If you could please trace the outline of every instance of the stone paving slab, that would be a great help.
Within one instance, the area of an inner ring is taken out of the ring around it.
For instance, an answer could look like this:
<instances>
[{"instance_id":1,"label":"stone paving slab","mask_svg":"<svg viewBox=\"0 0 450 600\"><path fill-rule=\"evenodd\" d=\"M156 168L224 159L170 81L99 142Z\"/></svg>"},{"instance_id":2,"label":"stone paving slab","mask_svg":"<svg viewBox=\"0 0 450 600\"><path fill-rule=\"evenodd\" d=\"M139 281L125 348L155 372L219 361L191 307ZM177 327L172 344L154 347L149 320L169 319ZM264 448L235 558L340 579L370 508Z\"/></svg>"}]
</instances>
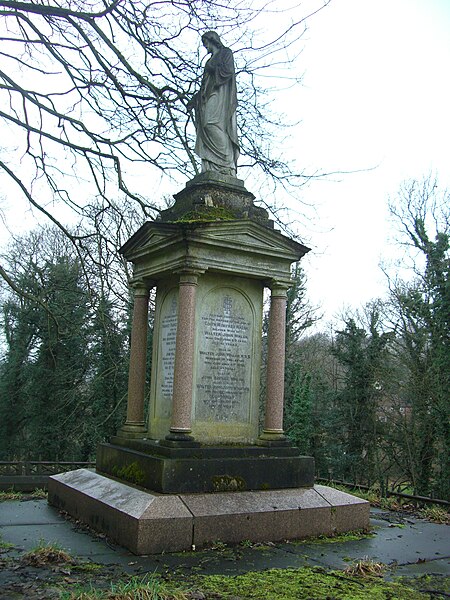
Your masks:
<instances>
[{"instance_id":1,"label":"stone paving slab","mask_svg":"<svg viewBox=\"0 0 450 600\"><path fill-rule=\"evenodd\" d=\"M121 547L113 544L107 540L77 528L74 522L67 521L44 500L14 501L0 503L0 534L4 542L9 542L24 550L32 549L41 542L56 543L76 556L103 564L119 564L130 573L194 569L198 572L227 574L232 575L251 570L261 570L271 568L293 568L318 565L327 568L343 568L351 562L365 557L387 564L397 564L395 575L419 575L427 573L450 575L450 530L448 526L435 524L409 516L395 520L395 514L372 509L371 513L374 536L354 541L327 543L304 541L248 548L240 546L211 550L142 556L138 557Z\"/></svg>"}]
</instances>

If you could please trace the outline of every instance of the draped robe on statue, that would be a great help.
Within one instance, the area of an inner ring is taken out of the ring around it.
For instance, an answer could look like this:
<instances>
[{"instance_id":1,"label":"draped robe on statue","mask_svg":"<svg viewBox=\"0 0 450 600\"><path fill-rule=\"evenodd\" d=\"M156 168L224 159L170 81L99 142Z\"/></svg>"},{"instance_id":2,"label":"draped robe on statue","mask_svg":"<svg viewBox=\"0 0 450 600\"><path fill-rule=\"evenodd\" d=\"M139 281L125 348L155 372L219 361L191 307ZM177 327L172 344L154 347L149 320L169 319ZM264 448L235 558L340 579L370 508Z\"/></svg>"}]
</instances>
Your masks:
<instances>
[{"instance_id":1,"label":"draped robe on statue","mask_svg":"<svg viewBox=\"0 0 450 600\"><path fill-rule=\"evenodd\" d=\"M227 175L236 176L237 161L239 154L236 119L237 95L233 54L230 49L222 46L206 63L200 91L196 94L195 99L196 129L197 133L195 152L202 160L202 171L215 171Z\"/></svg>"}]
</instances>

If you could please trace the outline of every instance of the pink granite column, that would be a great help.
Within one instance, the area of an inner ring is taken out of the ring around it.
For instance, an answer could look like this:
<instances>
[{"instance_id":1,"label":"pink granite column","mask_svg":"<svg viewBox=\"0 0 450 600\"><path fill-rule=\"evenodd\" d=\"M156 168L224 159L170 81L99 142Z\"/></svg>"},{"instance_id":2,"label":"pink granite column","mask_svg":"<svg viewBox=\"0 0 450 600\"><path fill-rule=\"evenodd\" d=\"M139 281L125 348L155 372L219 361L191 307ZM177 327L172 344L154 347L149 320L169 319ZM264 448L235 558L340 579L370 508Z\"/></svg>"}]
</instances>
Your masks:
<instances>
[{"instance_id":1,"label":"pink granite column","mask_svg":"<svg viewBox=\"0 0 450 600\"><path fill-rule=\"evenodd\" d=\"M275 282L271 285L271 303L269 319L268 347L267 352L267 377L266 400L264 428L259 440L276 442L285 440L283 428L284 386L285 354L285 337L287 290L290 284Z\"/></svg>"},{"instance_id":2,"label":"pink granite column","mask_svg":"<svg viewBox=\"0 0 450 600\"><path fill-rule=\"evenodd\" d=\"M190 434L191 430L191 422L193 390L194 347L195 341L195 302L198 274L185 272L180 275L178 305L178 314L175 355L173 387L172 415L170 432L166 440L185 442L194 440Z\"/></svg>"},{"instance_id":3,"label":"pink granite column","mask_svg":"<svg viewBox=\"0 0 450 600\"><path fill-rule=\"evenodd\" d=\"M134 303L132 323L130 355L128 390L127 415L125 424L119 429L118 436L122 437L133 438L145 437L147 430L144 421L144 406L146 371L149 293L149 285L145 282L139 281L132 284L134 291Z\"/></svg>"}]
</instances>

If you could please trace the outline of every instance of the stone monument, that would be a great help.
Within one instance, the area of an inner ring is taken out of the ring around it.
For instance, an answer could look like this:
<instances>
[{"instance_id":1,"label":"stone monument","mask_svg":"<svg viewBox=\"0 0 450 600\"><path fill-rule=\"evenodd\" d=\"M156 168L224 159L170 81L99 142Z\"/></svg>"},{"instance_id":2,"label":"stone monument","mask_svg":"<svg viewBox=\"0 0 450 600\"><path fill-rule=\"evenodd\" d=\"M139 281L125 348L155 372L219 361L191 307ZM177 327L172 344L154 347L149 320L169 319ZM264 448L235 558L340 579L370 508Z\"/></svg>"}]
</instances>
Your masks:
<instances>
[{"instance_id":1,"label":"stone monument","mask_svg":"<svg viewBox=\"0 0 450 600\"><path fill-rule=\"evenodd\" d=\"M82 469L50 478L49 501L139 554L188 549L220 540L224 542L283 540L368 527L369 503L332 489L314 485L314 458L301 456L284 435L283 422L286 300L291 266L310 250L276 230L266 211L254 205L254 197L235 176L238 147L235 125L235 82L233 56L213 31L201 38L211 57L206 64L201 88L191 104L196 114L197 141L196 149L202 160L202 171L176 195L174 205L161 213L159 220L145 223L120 250L133 267L134 308L131 340L127 420L111 441L98 446L96 473ZM260 431L259 383L261 370L263 290L270 290L270 302L264 423ZM146 412L145 393L149 292L156 287L150 402Z\"/></svg>"}]
</instances>

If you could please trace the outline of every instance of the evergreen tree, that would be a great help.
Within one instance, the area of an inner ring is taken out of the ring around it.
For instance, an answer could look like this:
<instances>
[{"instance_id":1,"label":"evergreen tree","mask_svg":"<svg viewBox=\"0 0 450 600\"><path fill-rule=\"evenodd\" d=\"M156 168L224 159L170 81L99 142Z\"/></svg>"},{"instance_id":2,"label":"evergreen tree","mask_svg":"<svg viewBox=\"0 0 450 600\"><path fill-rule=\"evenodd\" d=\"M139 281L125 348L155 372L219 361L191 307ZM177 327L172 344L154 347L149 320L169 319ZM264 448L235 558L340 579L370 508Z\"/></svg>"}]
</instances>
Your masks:
<instances>
[{"instance_id":1,"label":"evergreen tree","mask_svg":"<svg viewBox=\"0 0 450 600\"><path fill-rule=\"evenodd\" d=\"M39 309L39 320L38 339L35 356L30 358L29 377L26 385L29 389L27 412L29 424L27 445L29 458L44 460L67 460L79 458L78 433L83 426L84 414L85 377L88 363L88 346L87 325L89 321L89 298L80 281L80 267L76 260L61 256L53 263L47 263L41 272L42 296L45 300L49 312Z\"/></svg>"},{"instance_id":2,"label":"evergreen tree","mask_svg":"<svg viewBox=\"0 0 450 600\"><path fill-rule=\"evenodd\" d=\"M298 363L295 367L293 394L291 402L290 410L287 416L287 421L285 425L288 436L295 445L299 448L301 453L305 455L309 455L311 451L311 444L313 432L312 425L312 402L311 375L308 373L302 373L301 367Z\"/></svg>"},{"instance_id":3,"label":"evergreen tree","mask_svg":"<svg viewBox=\"0 0 450 600\"><path fill-rule=\"evenodd\" d=\"M342 387L336 396L340 406L340 434L343 440L342 475L350 481L372 483L377 480L380 465L377 455L377 450L379 439L379 422L378 415L380 406L383 375L383 369L386 362L387 346L390 337L388 333L380 332L380 316L378 306L373 304L369 309L369 320L368 331L357 324L354 318L346 319L345 329L337 332L336 341L333 352L344 368Z\"/></svg>"},{"instance_id":4,"label":"evergreen tree","mask_svg":"<svg viewBox=\"0 0 450 600\"><path fill-rule=\"evenodd\" d=\"M417 493L426 495L432 491L441 497L448 498L450 494L450 404L449 400L450 380L450 294L449 271L449 214L450 196L446 191L440 195L436 180L427 178L421 182L412 181L403 185L397 202L391 205L391 210L401 229L403 242L412 247L418 257L414 267L415 276L412 282L395 281L391 286L391 320L395 323L397 331L397 357L405 372L405 384L402 391L403 405L406 411L403 430L403 439L398 438L404 448L405 460L412 484Z\"/></svg>"},{"instance_id":5,"label":"evergreen tree","mask_svg":"<svg viewBox=\"0 0 450 600\"><path fill-rule=\"evenodd\" d=\"M107 440L110 436L114 435L125 420L126 404L127 374L125 355L125 329L120 327L115 319L113 304L104 297L101 298L95 311L90 332L89 369L87 385L88 389L85 410L85 418L81 442L82 456L85 460L94 458L97 444Z\"/></svg>"}]
</instances>

